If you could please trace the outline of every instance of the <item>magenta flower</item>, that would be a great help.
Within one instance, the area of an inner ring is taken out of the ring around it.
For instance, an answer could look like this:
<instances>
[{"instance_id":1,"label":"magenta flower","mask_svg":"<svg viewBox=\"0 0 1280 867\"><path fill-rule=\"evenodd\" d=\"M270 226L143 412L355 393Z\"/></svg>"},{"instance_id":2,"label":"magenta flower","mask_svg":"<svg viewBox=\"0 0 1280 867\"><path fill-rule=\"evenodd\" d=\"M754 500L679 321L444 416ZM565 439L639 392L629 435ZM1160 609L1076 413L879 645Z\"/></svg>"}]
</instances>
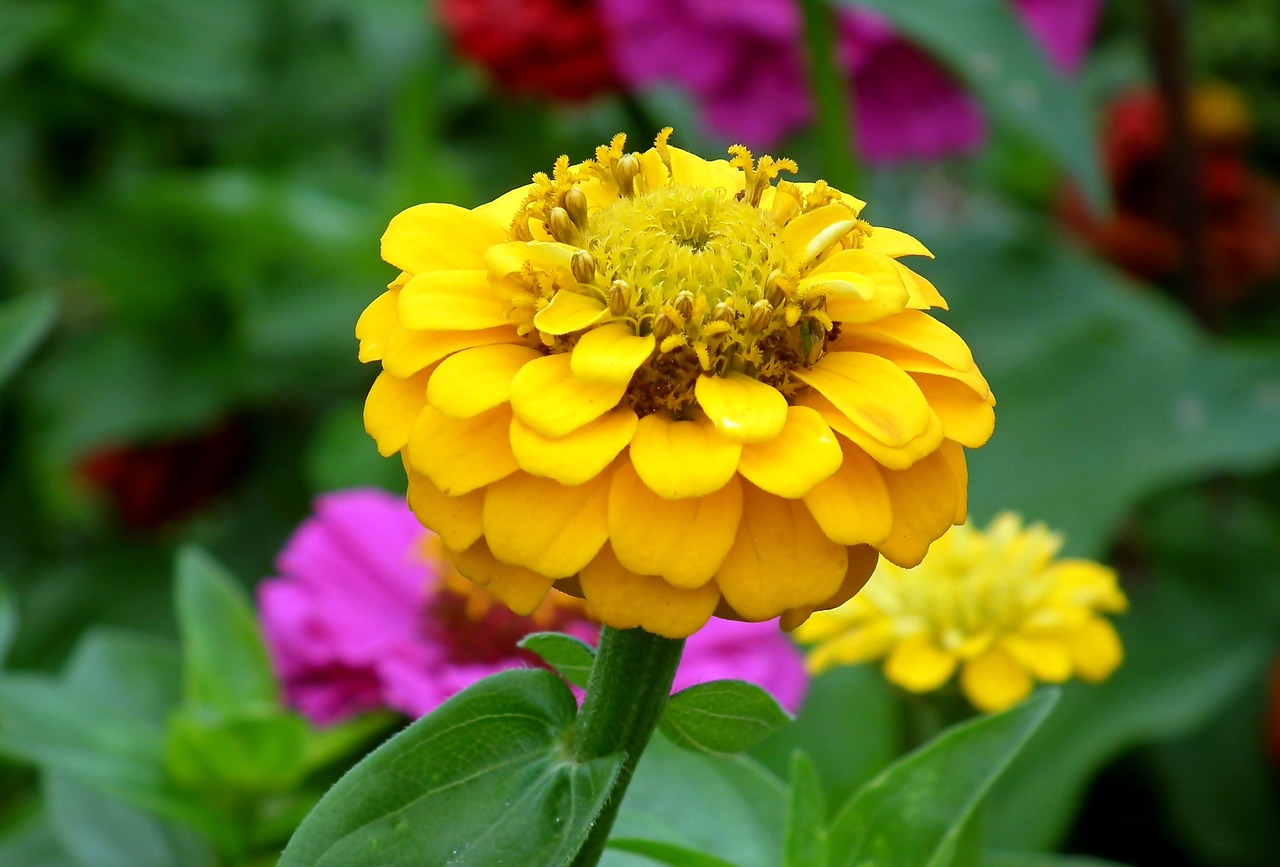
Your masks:
<instances>
[{"instance_id":1,"label":"magenta flower","mask_svg":"<svg viewBox=\"0 0 1280 867\"><path fill-rule=\"evenodd\" d=\"M702 110L709 130L764 149L807 124L813 115L806 80L802 19L797 0L756 0L750 4L724 0L601 0L620 77L633 88L668 83L687 91ZM971 150L983 142L986 127L977 106L944 69L868 11L846 9L840 12L839 60L850 82L860 151L868 161L883 163L913 159L930 159ZM1025 22L1056 66L1064 72L1074 70L1084 56L1103 0L1012 0Z\"/></svg>"},{"instance_id":2,"label":"magenta flower","mask_svg":"<svg viewBox=\"0 0 1280 867\"><path fill-rule=\"evenodd\" d=\"M440 572L428 550L432 538L400 499L378 490L348 490L318 497L314 514L298 527L277 559L278 576L259 585L258 598L267 642L288 703L319 725L333 722L382 705L416 717L429 712L449 697L486 676L508 668L538 664L536 658L515 646L530 631L563 631L594 644L599 632L583 602L553 591L543 606L526 618L490 602L472 583ZM768 690L789 710L798 709L808 685L800 655L774 624L714 620L688 640L674 688L729 677L749 680Z\"/></svg>"}]
</instances>

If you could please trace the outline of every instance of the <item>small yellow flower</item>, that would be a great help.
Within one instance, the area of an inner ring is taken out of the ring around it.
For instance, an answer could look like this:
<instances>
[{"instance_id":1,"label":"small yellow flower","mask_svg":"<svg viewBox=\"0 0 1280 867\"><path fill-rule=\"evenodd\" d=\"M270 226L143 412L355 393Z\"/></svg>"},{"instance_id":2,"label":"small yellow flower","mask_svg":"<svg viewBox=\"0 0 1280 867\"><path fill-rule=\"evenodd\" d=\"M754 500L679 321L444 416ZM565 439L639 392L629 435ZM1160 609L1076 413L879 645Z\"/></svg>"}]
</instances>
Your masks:
<instances>
[{"instance_id":1,"label":"small yellow flower","mask_svg":"<svg viewBox=\"0 0 1280 867\"><path fill-rule=\"evenodd\" d=\"M403 272L360 317L360 359L383 364L366 402L365 424L384 456L400 452L409 478L409 503L422 522L439 534L457 569L520 613L533 610L553 584L585 598L603 623L681 638L699 629L713 613L757 622L782 615L787 626L851 597L874 568L878 553L903 566L920 562L931 542L965 516L967 474L963 448L980 446L992 433L994 399L963 340L924 311L946 305L933 285L900 263L898 257L931 254L913 237L860 220L863 203L824 184L774 181L795 164L730 148L732 160L707 161L669 145L667 129L645 153L628 153L621 135L580 165L561 157L553 172L472 211L445 204L421 204L394 217L382 240L383 258Z\"/></svg>"},{"instance_id":2,"label":"small yellow flower","mask_svg":"<svg viewBox=\"0 0 1280 867\"><path fill-rule=\"evenodd\" d=\"M860 594L839 608L814 615L795 632L798 640L814 646L807 659L811 672L883 658L886 678L903 688L920 693L939 689L960 668L960 687L970 702L982 711L995 712L1015 704L1030 693L1034 679L1060 683L1074 675L1093 682L1104 680L1122 661L1122 647L1113 626L1100 613L1123 612L1128 606L1112 569L1081 559L1054 559L1063 539L1039 523L1024 529L1020 516L1003 512L985 532L966 525L953 528L938 541L921 564L912 569L882 562Z\"/></svg>"}]
</instances>

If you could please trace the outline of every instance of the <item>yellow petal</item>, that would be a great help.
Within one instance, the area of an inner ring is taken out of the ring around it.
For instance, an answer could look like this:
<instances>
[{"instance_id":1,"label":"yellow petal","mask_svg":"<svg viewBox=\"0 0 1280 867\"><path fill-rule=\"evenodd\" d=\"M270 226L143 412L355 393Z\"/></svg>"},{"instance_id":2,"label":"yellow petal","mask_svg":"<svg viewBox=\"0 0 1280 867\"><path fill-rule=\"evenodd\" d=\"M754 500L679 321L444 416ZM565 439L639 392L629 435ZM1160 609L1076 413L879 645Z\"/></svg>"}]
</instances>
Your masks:
<instances>
[{"instance_id":1,"label":"yellow petal","mask_svg":"<svg viewBox=\"0 0 1280 867\"><path fill-rule=\"evenodd\" d=\"M984 654L966 662L962 670L960 679L962 690L973 705L984 712L993 713L1009 708L1030 694L1034 682L1026 670L1006 651L998 647L994 647Z\"/></svg>"},{"instance_id":2,"label":"yellow petal","mask_svg":"<svg viewBox=\"0 0 1280 867\"><path fill-rule=\"evenodd\" d=\"M668 146L667 151L670 161L670 184L677 185L722 190L730 196L744 190L745 180L742 172L723 159L710 161L676 147Z\"/></svg>"},{"instance_id":3,"label":"yellow petal","mask_svg":"<svg viewBox=\"0 0 1280 867\"><path fill-rule=\"evenodd\" d=\"M912 236L895 229L876 226L864 239L863 248L884 255L896 258L904 256L918 255L933 258L933 254L918 240Z\"/></svg>"},{"instance_id":4,"label":"yellow petal","mask_svg":"<svg viewBox=\"0 0 1280 867\"><path fill-rule=\"evenodd\" d=\"M895 633L892 621L886 618L849 631L844 635L824 641L810 651L806 658L806 668L811 674L816 675L836 667L860 664L882 657L892 644ZM798 628L795 634L798 640L806 643L814 640L803 635L803 631L818 619L814 618Z\"/></svg>"},{"instance_id":5,"label":"yellow petal","mask_svg":"<svg viewBox=\"0 0 1280 867\"><path fill-rule=\"evenodd\" d=\"M794 498L803 497L817 484L829 477L839 468L842 458L841 448L834 433L815 410L802 406L789 406L787 410L787 421L779 434L772 441L744 444L737 471L757 487L781 497Z\"/></svg>"},{"instance_id":6,"label":"yellow petal","mask_svg":"<svg viewBox=\"0 0 1280 867\"><path fill-rule=\"evenodd\" d=\"M472 418L460 420L449 418L429 406L422 411L414 425L406 450L407 460L413 471L425 475L447 496L460 496L496 481L516 471L517 467L508 442L511 413L509 406L503 404Z\"/></svg>"},{"instance_id":7,"label":"yellow petal","mask_svg":"<svg viewBox=\"0 0 1280 867\"><path fill-rule=\"evenodd\" d=\"M654 350L655 339L652 334L638 336L630 326L620 322L613 322L590 330L579 339L571 353L571 371L582 380L628 385L636 369L648 359Z\"/></svg>"},{"instance_id":8,"label":"yellow petal","mask_svg":"<svg viewBox=\"0 0 1280 867\"><path fill-rule=\"evenodd\" d=\"M887 446L902 447L929 430L933 413L920 390L908 375L891 363L877 356L856 352L831 352L821 358L812 369L796 369L795 375L820 393L864 432Z\"/></svg>"},{"instance_id":9,"label":"yellow petal","mask_svg":"<svg viewBox=\"0 0 1280 867\"><path fill-rule=\"evenodd\" d=\"M474 213L504 227L510 227L517 213L528 197L534 186L533 184L527 184L500 196L492 201L474 209Z\"/></svg>"},{"instance_id":10,"label":"yellow petal","mask_svg":"<svg viewBox=\"0 0 1280 867\"><path fill-rule=\"evenodd\" d=\"M803 624L813 613L838 608L844 605L862 590L875 571L879 558L878 552L869 545L856 545L847 547L848 564L845 575L836 593L816 605L787 609L780 618L780 625L783 630L790 631Z\"/></svg>"},{"instance_id":11,"label":"yellow petal","mask_svg":"<svg viewBox=\"0 0 1280 867\"><path fill-rule=\"evenodd\" d=\"M685 638L704 626L721 599L716 583L710 581L695 589L674 588L658 577L639 575L623 568L607 544L597 556L580 574L581 587L593 613L603 623L617 629L642 628L649 632L669 638Z\"/></svg>"},{"instance_id":12,"label":"yellow petal","mask_svg":"<svg viewBox=\"0 0 1280 867\"><path fill-rule=\"evenodd\" d=\"M896 315L870 324L852 324L843 330L841 340L864 340L907 348L933 356L955 370L966 370L974 366L972 354L962 338L945 325L921 310L906 310Z\"/></svg>"},{"instance_id":13,"label":"yellow petal","mask_svg":"<svg viewBox=\"0 0 1280 867\"><path fill-rule=\"evenodd\" d=\"M1097 683L1107 678L1123 660L1123 648L1117 632L1109 621L1095 616L1068 636L1068 647L1075 670L1082 679Z\"/></svg>"},{"instance_id":14,"label":"yellow petal","mask_svg":"<svg viewBox=\"0 0 1280 867\"><path fill-rule=\"evenodd\" d=\"M943 439L943 431L940 419L930 410L929 425L921 434L902 446L889 446L882 443L841 412L827 399L815 391L807 391L796 399L796 404L810 407L818 411L826 423L835 431L848 439L878 463L892 469L904 469L936 450Z\"/></svg>"},{"instance_id":15,"label":"yellow petal","mask_svg":"<svg viewBox=\"0 0 1280 867\"><path fill-rule=\"evenodd\" d=\"M869 544L877 545L885 540L892 529L893 513L887 487L874 461L854 445L846 440L842 442L843 458L841 465L833 475L816 485L804 497L805 504L827 537L840 544L847 545Z\"/></svg>"},{"instance_id":16,"label":"yellow petal","mask_svg":"<svg viewBox=\"0 0 1280 867\"><path fill-rule=\"evenodd\" d=\"M482 214L452 205L431 203L411 207L392 219L381 241L382 258L396 267L416 275L433 270L480 268L483 254L490 245L507 240L507 227Z\"/></svg>"},{"instance_id":17,"label":"yellow petal","mask_svg":"<svg viewBox=\"0 0 1280 867\"><path fill-rule=\"evenodd\" d=\"M850 337L844 332L831 346L831 351L861 351L881 356L909 373L920 373L951 378L964 383L981 396L995 405L995 399L986 380L975 364L961 371L951 367L934 357L918 351L898 346L873 343L857 335Z\"/></svg>"},{"instance_id":18,"label":"yellow petal","mask_svg":"<svg viewBox=\"0 0 1280 867\"><path fill-rule=\"evenodd\" d=\"M563 335L578 331L596 324L605 319L608 314L608 306L594 295L576 293L562 289L555 294L550 303L535 315L534 324L540 331L552 335Z\"/></svg>"},{"instance_id":19,"label":"yellow petal","mask_svg":"<svg viewBox=\"0 0 1280 867\"><path fill-rule=\"evenodd\" d=\"M511 381L523 365L542 356L535 350L523 345L499 344L469 348L451 355L440 363L432 375L427 390L428 402L443 415L456 419L470 418L508 401Z\"/></svg>"},{"instance_id":20,"label":"yellow petal","mask_svg":"<svg viewBox=\"0 0 1280 867\"><path fill-rule=\"evenodd\" d=\"M383 360L384 367L395 375L403 377L409 376L458 351L476 346L513 343L519 340L515 329L508 325L473 331L418 331L408 330L397 326L390 335Z\"/></svg>"},{"instance_id":21,"label":"yellow petal","mask_svg":"<svg viewBox=\"0 0 1280 867\"><path fill-rule=\"evenodd\" d=\"M988 441L994 431L995 421L994 410L989 402L966 385L954 379L924 374L918 374L911 376L941 421L945 437L971 448L980 447Z\"/></svg>"},{"instance_id":22,"label":"yellow petal","mask_svg":"<svg viewBox=\"0 0 1280 867\"><path fill-rule=\"evenodd\" d=\"M859 199L847 193L839 192L839 200L856 216L861 213L866 204L865 201ZM807 196L812 194L816 188L816 184L812 182L796 182L795 186L803 195ZM828 187L827 192L829 194L838 192Z\"/></svg>"},{"instance_id":23,"label":"yellow petal","mask_svg":"<svg viewBox=\"0 0 1280 867\"><path fill-rule=\"evenodd\" d=\"M640 419L631 442L630 457L638 475L653 492L666 499L679 499L702 496L722 488L735 474L742 446L720 436L709 421L673 421L660 411Z\"/></svg>"},{"instance_id":24,"label":"yellow petal","mask_svg":"<svg viewBox=\"0 0 1280 867\"><path fill-rule=\"evenodd\" d=\"M491 291L488 272L477 270L462 271L432 271L415 276L401 291L399 310L401 324L408 329L440 331L485 329L506 324L509 319L506 304Z\"/></svg>"},{"instance_id":25,"label":"yellow petal","mask_svg":"<svg viewBox=\"0 0 1280 867\"><path fill-rule=\"evenodd\" d=\"M384 370L376 379L371 387L364 405L363 417L366 430L375 440L380 454L388 456L400 450L408 442L413 425L426 405L426 393L429 375L427 371L406 379L397 378Z\"/></svg>"},{"instance_id":26,"label":"yellow petal","mask_svg":"<svg viewBox=\"0 0 1280 867\"><path fill-rule=\"evenodd\" d=\"M884 669L886 677L892 682L910 691L920 693L936 690L948 681L958 664L955 656L939 648L926 636L917 634L902 639L894 648L886 660Z\"/></svg>"},{"instance_id":27,"label":"yellow petal","mask_svg":"<svg viewBox=\"0 0 1280 867\"><path fill-rule=\"evenodd\" d=\"M743 619L755 621L771 619L789 609L820 604L838 591L848 567L847 549L827 538L801 502L777 497L745 484L742 517L735 540L715 578L726 601Z\"/></svg>"},{"instance_id":28,"label":"yellow petal","mask_svg":"<svg viewBox=\"0 0 1280 867\"><path fill-rule=\"evenodd\" d=\"M700 406L721 435L726 439L742 443L759 442L772 439L778 435L787 421L787 401L777 389L745 374L733 372L725 376L700 376L695 383L695 396Z\"/></svg>"},{"instance_id":29,"label":"yellow petal","mask_svg":"<svg viewBox=\"0 0 1280 867\"><path fill-rule=\"evenodd\" d=\"M609 536L615 555L628 570L638 574L659 576L676 587L691 588L703 585L712 578L735 540L742 509L742 484L734 477L722 488L705 496L677 500L663 499L651 491L627 462L621 462L613 479L609 499Z\"/></svg>"},{"instance_id":30,"label":"yellow petal","mask_svg":"<svg viewBox=\"0 0 1280 867\"><path fill-rule=\"evenodd\" d=\"M851 231L856 223L856 214L843 204L831 203L798 216L789 221L781 233L781 241L788 255L803 265L815 260Z\"/></svg>"},{"instance_id":31,"label":"yellow petal","mask_svg":"<svg viewBox=\"0 0 1280 867\"><path fill-rule=\"evenodd\" d=\"M618 405L626 391L627 384L591 382L577 378L572 372L570 355L556 354L542 357L526 363L512 380L510 392L511 405L517 417L530 428L547 437L556 438L563 437L601 416Z\"/></svg>"},{"instance_id":32,"label":"yellow petal","mask_svg":"<svg viewBox=\"0 0 1280 867\"><path fill-rule=\"evenodd\" d=\"M567 274L570 272L572 257L579 249L563 243L537 241L523 242L516 241L494 245L486 250L483 259L485 267L493 277L500 278L523 270L527 263L540 271L559 269Z\"/></svg>"},{"instance_id":33,"label":"yellow petal","mask_svg":"<svg viewBox=\"0 0 1280 867\"><path fill-rule=\"evenodd\" d=\"M1067 680L1072 672L1072 659L1066 644L1058 638L1039 636L1031 634L1014 634L1005 636L1000 645L1017 660L1020 665L1041 681L1058 683Z\"/></svg>"},{"instance_id":34,"label":"yellow petal","mask_svg":"<svg viewBox=\"0 0 1280 867\"><path fill-rule=\"evenodd\" d=\"M387 342L393 330L398 328L397 308L400 288L386 290L367 306L358 319L354 334L360 342L359 349L359 360L364 363L381 359Z\"/></svg>"},{"instance_id":35,"label":"yellow petal","mask_svg":"<svg viewBox=\"0 0 1280 867\"><path fill-rule=\"evenodd\" d=\"M438 534L447 548L458 551L468 548L480 538L483 532L482 511L484 496L483 491L476 491L457 497L449 497L439 490L426 476L410 471L408 475L408 505L423 525Z\"/></svg>"},{"instance_id":36,"label":"yellow petal","mask_svg":"<svg viewBox=\"0 0 1280 867\"><path fill-rule=\"evenodd\" d=\"M549 439L513 417L510 433L511 448L521 468L532 475L550 478L565 485L581 485L604 470L630 441L637 424L637 416L629 407L618 407L563 437Z\"/></svg>"},{"instance_id":37,"label":"yellow petal","mask_svg":"<svg viewBox=\"0 0 1280 867\"><path fill-rule=\"evenodd\" d=\"M919 310L934 308L945 310L949 309L948 304L936 288L933 283L901 263L894 261L895 265L909 294L909 307Z\"/></svg>"},{"instance_id":38,"label":"yellow petal","mask_svg":"<svg viewBox=\"0 0 1280 867\"><path fill-rule=\"evenodd\" d=\"M877 546L886 559L905 568L914 567L922 561L930 545L950 527L957 510L956 479L947 460L942 454L935 452L905 470L881 470L893 509L893 526L887 538Z\"/></svg>"},{"instance_id":39,"label":"yellow petal","mask_svg":"<svg viewBox=\"0 0 1280 867\"><path fill-rule=\"evenodd\" d=\"M937 451L945 459L952 474L957 494L956 510L951 521L956 525L964 524L967 519L967 487L968 479L967 464L964 449L960 444L950 440L944 440Z\"/></svg>"},{"instance_id":40,"label":"yellow petal","mask_svg":"<svg viewBox=\"0 0 1280 867\"><path fill-rule=\"evenodd\" d=\"M898 313L904 310L909 300L909 294L893 259L861 248L838 252L813 269L799 284L800 293L820 292L827 296L826 311L834 321L855 323L875 321Z\"/></svg>"},{"instance_id":41,"label":"yellow petal","mask_svg":"<svg viewBox=\"0 0 1280 867\"><path fill-rule=\"evenodd\" d=\"M503 563L492 555L484 540L480 540L462 552L447 551L447 556L459 573L473 582L488 589L516 614L528 616L541 604L553 582L550 578L527 569Z\"/></svg>"},{"instance_id":42,"label":"yellow petal","mask_svg":"<svg viewBox=\"0 0 1280 867\"><path fill-rule=\"evenodd\" d=\"M555 579L574 575L595 557L608 536L607 506L610 474L605 473L580 486L565 486L551 480L516 472L489 486L486 490L483 517L486 539L494 556L500 561L527 568Z\"/></svg>"}]
</instances>

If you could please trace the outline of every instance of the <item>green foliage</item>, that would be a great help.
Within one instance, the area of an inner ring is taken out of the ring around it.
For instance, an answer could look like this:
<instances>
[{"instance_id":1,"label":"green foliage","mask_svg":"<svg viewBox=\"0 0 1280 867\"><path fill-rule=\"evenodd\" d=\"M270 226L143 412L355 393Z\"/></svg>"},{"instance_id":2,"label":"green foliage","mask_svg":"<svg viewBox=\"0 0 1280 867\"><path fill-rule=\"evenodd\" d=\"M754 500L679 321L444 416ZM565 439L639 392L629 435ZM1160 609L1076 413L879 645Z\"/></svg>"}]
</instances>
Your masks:
<instances>
[{"instance_id":1,"label":"green foliage","mask_svg":"<svg viewBox=\"0 0 1280 867\"><path fill-rule=\"evenodd\" d=\"M6 382L34 350L52 327L57 315L57 303L55 298L48 294L32 294L10 300L0 305L0 387L4 386Z\"/></svg>"},{"instance_id":2,"label":"green foliage","mask_svg":"<svg viewBox=\"0 0 1280 867\"><path fill-rule=\"evenodd\" d=\"M610 791L623 758L619 755L577 764L566 748L565 734L576 713L576 701L561 681L551 672L526 670L498 674L467 689L378 748L333 787L304 821L284 853L280 867L368 865L372 859L389 866L447 862L501 865L564 865L579 848Z\"/></svg>"},{"instance_id":3,"label":"green foliage","mask_svg":"<svg viewBox=\"0 0 1280 867\"><path fill-rule=\"evenodd\" d=\"M18 628L18 616L16 604L11 591L6 588L4 584L0 583L0 670L2 670L9 650L16 636Z\"/></svg>"},{"instance_id":4,"label":"green foliage","mask_svg":"<svg viewBox=\"0 0 1280 867\"><path fill-rule=\"evenodd\" d=\"M559 633L531 633L519 641L518 646L536 654L568 682L581 688L586 687L596 655L594 648L579 639Z\"/></svg>"},{"instance_id":5,"label":"green foliage","mask_svg":"<svg viewBox=\"0 0 1280 867\"><path fill-rule=\"evenodd\" d=\"M768 692L753 684L738 680L718 680L689 687L672 696L659 723L659 730L675 744L690 750L717 755L727 755L748 750L781 728L792 718Z\"/></svg>"},{"instance_id":6,"label":"green foliage","mask_svg":"<svg viewBox=\"0 0 1280 867\"><path fill-rule=\"evenodd\" d=\"M788 810L782 867L825 867L829 864L827 814L821 783L812 759L803 752L798 751L793 755L790 778Z\"/></svg>"}]
</instances>

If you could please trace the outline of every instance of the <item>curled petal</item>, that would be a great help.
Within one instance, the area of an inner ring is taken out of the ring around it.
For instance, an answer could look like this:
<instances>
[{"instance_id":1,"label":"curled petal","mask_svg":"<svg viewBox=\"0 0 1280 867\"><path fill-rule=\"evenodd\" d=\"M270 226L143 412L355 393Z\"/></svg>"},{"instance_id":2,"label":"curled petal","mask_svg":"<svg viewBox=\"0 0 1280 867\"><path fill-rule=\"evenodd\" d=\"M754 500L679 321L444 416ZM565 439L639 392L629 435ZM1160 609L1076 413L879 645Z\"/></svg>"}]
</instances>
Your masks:
<instances>
[{"instance_id":1,"label":"curled petal","mask_svg":"<svg viewBox=\"0 0 1280 867\"><path fill-rule=\"evenodd\" d=\"M656 341L652 334L638 336L631 327L622 323L609 323L590 330L579 339L571 354L571 369L574 375L584 380L614 384L629 384L633 374L653 353Z\"/></svg>"},{"instance_id":2,"label":"curled petal","mask_svg":"<svg viewBox=\"0 0 1280 867\"><path fill-rule=\"evenodd\" d=\"M908 234L892 228L878 226L873 228L870 234L865 237L862 249L867 250L895 258L916 255L923 256L932 259L933 255L919 240Z\"/></svg>"},{"instance_id":3,"label":"curled petal","mask_svg":"<svg viewBox=\"0 0 1280 867\"><path fill-rule=\"evenodd\" d=\"M550 335L566 335L593 326L605 319L608 314L608 306L594 295L561 290L555 294L550 303L534 316L534 325L541 331Z\"/></svg>"},{"instance_id":4,"label":"curled petal","mask_svg":"<svg viewBox=\"0 0 1280 867\"><path fill-rule=\"evenodd\" d=\"M735 442L746 443L766 441L777 436L787 421L787 403L783 395L771 386L745 374L734 372L724 376L700 376L695 383L695 395L700 407L724 438Z\"/></svg>"},{"instance_id":5,"label":"curled petal","mask_svg":"<svg viewBox=\"0 0 1280 867\"><path fill-rule=\"evenodd\" d=\"M796 377L814 388L863 431L887 447L902 447L927 432L932 422L933 413L919 388L909 376L891 363L877 356L858 352L832 352L822 357L813 368L796 370Z\"/></svg>"},{"instance_id":6,"label":"curled petal","mask_svg":"<svg viewBox=\"0 0 1280 867\"><path fill-rule=\"evenodd\" d=\"M893 512L887 487L875 462L853 444L846 440L841 443L843 454L842 464L831 476L815 485L804 497L804 502L826 536L842 545L878 544L884 541L892 530Z\"/></svg>"}]
</instances>

